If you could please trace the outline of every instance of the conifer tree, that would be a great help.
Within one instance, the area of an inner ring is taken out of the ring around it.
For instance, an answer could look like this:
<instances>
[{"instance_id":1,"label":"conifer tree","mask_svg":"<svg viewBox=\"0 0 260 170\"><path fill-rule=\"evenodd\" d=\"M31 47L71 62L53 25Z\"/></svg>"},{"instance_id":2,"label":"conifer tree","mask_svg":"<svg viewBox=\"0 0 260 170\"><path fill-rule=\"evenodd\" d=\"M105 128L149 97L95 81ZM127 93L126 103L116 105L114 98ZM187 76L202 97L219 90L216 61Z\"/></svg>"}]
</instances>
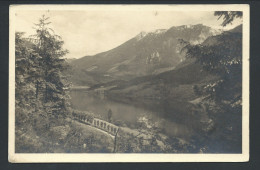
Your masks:
<instances>
[{"instance_id":1,"label":"conifer tree","mask_svg":"<svg viewBox=\"0 0 260 170\"><path fill-rule=\"evenodd\" d=\"M67 91L69 86L69 84L66 78L62 73L69 67L66 61L63 57L69 52L63 48L64 41L62 41L61 37L55 34L53 30L49 26L50 22L49 21L49 17L45 17L44 15L39 19L39 23L35 24L35 28L36 34L31 36L35 44L34 49L41 57L40 63L41 71L41 76L43 78L39 81L37 86L39 87L41 95L41 99L44 104L46 111L51 114L55 116L61 115L65 115L69 104L68 101L69 96Z\"/></svg>"}]
</instances>

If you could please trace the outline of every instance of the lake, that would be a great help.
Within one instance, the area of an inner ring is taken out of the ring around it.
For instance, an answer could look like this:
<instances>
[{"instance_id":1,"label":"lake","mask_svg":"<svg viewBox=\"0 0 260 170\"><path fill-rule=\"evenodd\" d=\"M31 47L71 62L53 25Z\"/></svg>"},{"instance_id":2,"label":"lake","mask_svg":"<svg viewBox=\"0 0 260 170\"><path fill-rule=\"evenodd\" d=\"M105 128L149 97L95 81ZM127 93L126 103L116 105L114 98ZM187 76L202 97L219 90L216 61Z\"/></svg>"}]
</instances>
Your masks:
<instances>
[{"instance_id":1,"label":"lake","mask_svg":"<svg viewBox=\"0 0 260 170\"><path fill-rule=\"evenodd\" d=\"M96 116L100 117L105 120L107 120L109 108L112 112L112 117L113 121L123 121L128 127L133 128L137 128L136 125L138 121L144 121L148 127L155 127L168 136L187 138L192 135L193 131L187 124L180 123L174 119L174 114L169 114L169 112L164 109L165 106L157 102L150 102L149 105L145 104L145 105L138 102L138 106L135 102L129 104L121 102L98 96L99 95L94 95L85 91L78 90L76 91L70 91L72 107L77 110L93 112ZM188 119L187 117L183 119Z\"/></svg>"}]
</instances>

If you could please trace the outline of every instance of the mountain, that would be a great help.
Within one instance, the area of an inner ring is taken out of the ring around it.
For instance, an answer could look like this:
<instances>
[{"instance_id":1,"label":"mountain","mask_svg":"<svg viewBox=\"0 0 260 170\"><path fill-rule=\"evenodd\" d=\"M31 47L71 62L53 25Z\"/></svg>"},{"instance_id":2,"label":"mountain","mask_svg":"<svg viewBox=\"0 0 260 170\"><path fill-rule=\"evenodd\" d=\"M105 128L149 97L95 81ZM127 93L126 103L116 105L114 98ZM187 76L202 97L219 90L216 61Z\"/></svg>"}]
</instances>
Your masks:
<instances>
[{"instance_id":1,"label":"mountain","mask_svg":"<svg viewBox=\"0 0 260 170\"><path fill-rule=\"evenodd\" d=\"M207 96L195 92L196 87L199 88L214 84L223 78L218 74L205 70L199 62L194 58L187 58L176 66L173 70L166 71L155 75L153 74L135 78L128 81L112 82L102 84L103 88L107 89L107 97L112 100L137 106L144 108L146 107L161 114L168 119L181 123L185 123L186 126L191 126L192 129L196 128L195 131L204 133L206 131L211 133L209 129L212 129L212 124L203 124L202 121L211 122L219 125L214 133L220 136L227 132L224 129L231 126L236 128L233 129L234 132L232 138L240 140L238 134L241 132L237 122L241 121L241 110L236 110L236 112L226 112L215 114L210 114L204 110L200 110L197 114L193 114L194 109L197 109L196 102L201 104L201 100ZM205 41L201 43L202 46L215 47L219 45L224 48L231 49L231 53L240 57L242 56L242 34L241 30L242 26L239 26L231 30L226 31L218 35L208 37ZM224 84L231 88L225 87L226 91L222 91L218 93L227 96L232 95L233 100L237 96L241 96L241 82L238 77L229 74L231 84ZM219 50L218 53L222 56L226 56L227 50ZM218 111L219 105L215 105L212 102L210 106ZM239 68L240 72L243 69ZM241 80L241 73L239 73L240 77Z\"/></svg>"},{"instance_id":2,"label":"mountain","mask_svg":"<svg viewBox=\"0 0 260 170\"><path fill-rule=\"evenodd\" d=\"M221 30L216 30L201 24L196 25L187 25L172 27L168 30L162 29L156 30L153 32L142 32L136 36L119 46L111 50L91 56L86 56L76 60L70 61L73 69L72 74L72 83L79 85L93 85L101 83L104 83L116 80L122 80L127 81L139 77L159 74L166 71L172 70L180 63L184 60L184 56L181 52L182 47L186 44L182 42L188 42L192 44L197 44L202 42L210 36L221 34Z\"/></svg>"},{"instance_id":3,"label":"mountain","mask_svg":"<svg viewBox=\"0 0 260 170\"><path fill-rule=\"evenodd\" d=\"M143 96L160 96L160 89L157 87L161 86L164 88L168 88L170 92L168 93L175 93L171 95L167 94L168 95L181 100L190 100L194 97L193 86L198 85L206 84L214 80L218 79L218 76L207 71L203 69L201 64L197 62L196 58L188 58L182 62L177 65L174 69L163 72L156 75L149 75L141 77L136 78L131 80L113 84L109 84L109 86L116 85L118 86L111 90L111 94L116 93L120 96L121 95L130 95L134 96L138 98L143 98ZM206 46L216 46L224 43L229 46L230 49L235 49L234 53L241 57L241 46L235 47L242 42L242 24L233 29L222 33L218 35L211 36L201 43L201 45ZM177 93L183 86L182 92ZM221 51L224 56L225 51ZM106 86L106 83L101 85ZM233 43L227 43L231 41Z\"/></svg>"},{"instance_id":4,"label":"mountain","mask_svg":"<svg viewBox=\"0 0 260 170\"><path fill-rule=\"evenodd\" d=\"M146 108L165 118L168 120L184 125L190 129L194 130L195 134L193 139L195 143L200 142L205 146L210 146L211 149L218 152L223 151L231 153L241 152L239 148L241 148L241 133L242 109L231 109L234 105L239 105L240 102L230 102L231 100L222 100L223 103L231 103L231 107L224 106L219 105L213 101L206 99L207 95L196 92L195 87L200 88L211 86L223 78L222 74L211 70L207 71L197 59L196 57L185 58L184 54L180 53L180 49L187 42L195 44L200 44L201 49L212 49L212 51L204 53L207 57L216 58L219 67L224 67L230 68L234 61L229 58L242 58L242 25L231 30L220 33L213 32L206 34L202 34L207 36L200 36L203 29L209 28L201 25L187 27L187 26L174 27L168 30L161 30L151 33L142 33L118 47L107 52L102 53L95 56L85 57L80 60L73 61L79 68L80 64L91 65L85 67L81 66L81 69L88 69L90 70L81 72L83 77L89 76L90 80L96 84L89 89L99 89L105 90L105 94L108 99L142 108ZM241 95L242 89L241 64L236 65L237 72L232 71L227 74L225 78L229 80L228 83L224 84L218 92L223 96L231 96L232 100L237 100ZM149 59L156 58L160 58L160 63L158 67L151 67L153 62ZM162 129L162 133L169 133L176 129L164 126L168 128ZM105 81L101 80L101 76L108 73L111 77ZM125 70L129 70L130 73L137 73L128 78ZM145 72L141 70L150 65L151 69ZM119 76L118 66L122 66L121 71L123 75ZM130 69L137 64L135 72ZM169 62L164 65L160 65L164 60ZM136 62L136 56L138 56L140 63ZM107 72L114 67L114 72ZM107 63L102 63L102 57ZM207 109L203 103L207 103ZM118 54L122 54L122 59ZM168 45L164 42L170 42ZM223 107L224 111L219 108ZM87 61L91 63L83 63ZM130 51L127 51L128 47ZM97 77L94 77L95 73Z\"/></svg>"},{"instance_id":5,"label":"mountain","mask_svg":"<svg viewBox=\"0 0 260 170\"><path fill-rule=\"evenodd\" d=\"M228 31L229 32L231 32L236 33L234 32L238 33L242 33L242 24L238 26Z\"/></svg>"}]
</instances>

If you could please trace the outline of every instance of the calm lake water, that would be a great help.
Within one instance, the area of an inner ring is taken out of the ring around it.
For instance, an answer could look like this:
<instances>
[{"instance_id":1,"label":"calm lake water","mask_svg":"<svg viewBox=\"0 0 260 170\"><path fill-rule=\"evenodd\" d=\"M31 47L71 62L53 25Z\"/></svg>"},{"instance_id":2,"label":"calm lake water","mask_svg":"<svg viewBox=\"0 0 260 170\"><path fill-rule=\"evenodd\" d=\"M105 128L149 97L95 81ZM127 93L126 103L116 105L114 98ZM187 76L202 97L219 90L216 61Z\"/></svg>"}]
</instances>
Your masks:
<instances>
[{"instance_id":1,"label":"calm lake water","mask_svg":"<svg viewBox=\"0 0 260 170\"><path fill-rule=\"evenodd\" d=\"M168 136L183 137L183 138L188 137L192 134L192 129L187 127L185 124L178 123L174 121L174 117L169 118L169 114L166 113L161 105L157 103L150 103L150 107L146 105L144 107L140 104L137 106L133 104L129 104L113 101L106 98L102 98L84 91L71 91L71 96L72 108L83 111L90 111L106 120L108 114L108 110L111 109L112 113L112 119L115 121L121 121L126 122L127 126L134 129L137 121L144 120L147 122L148 127L151 126L156 127L162 131ZM155 104L157 109L154 109Z\"/></svg>"}]
</instances>

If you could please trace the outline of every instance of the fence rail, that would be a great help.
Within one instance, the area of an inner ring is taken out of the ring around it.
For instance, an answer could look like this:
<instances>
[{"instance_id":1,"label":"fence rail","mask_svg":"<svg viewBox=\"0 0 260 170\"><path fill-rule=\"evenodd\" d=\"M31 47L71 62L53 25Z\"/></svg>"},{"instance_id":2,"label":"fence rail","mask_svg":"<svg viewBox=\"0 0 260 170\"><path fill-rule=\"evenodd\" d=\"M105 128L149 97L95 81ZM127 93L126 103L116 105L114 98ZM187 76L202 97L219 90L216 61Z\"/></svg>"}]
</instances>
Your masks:
<instances>
[{"instance_id":1,"label":"fence rail","mask_svg":"<svg viewBox=\"0 0 260 170\"><path fill-rule=\"evenodd\" d=\"M114 136L116 135L118 130L119 130L119 127L113 124L103 120L95 118L89 118L86 116L74 115L74 119L78 120L92 126L102 130Z\"/></svg>"}]
</instances>

